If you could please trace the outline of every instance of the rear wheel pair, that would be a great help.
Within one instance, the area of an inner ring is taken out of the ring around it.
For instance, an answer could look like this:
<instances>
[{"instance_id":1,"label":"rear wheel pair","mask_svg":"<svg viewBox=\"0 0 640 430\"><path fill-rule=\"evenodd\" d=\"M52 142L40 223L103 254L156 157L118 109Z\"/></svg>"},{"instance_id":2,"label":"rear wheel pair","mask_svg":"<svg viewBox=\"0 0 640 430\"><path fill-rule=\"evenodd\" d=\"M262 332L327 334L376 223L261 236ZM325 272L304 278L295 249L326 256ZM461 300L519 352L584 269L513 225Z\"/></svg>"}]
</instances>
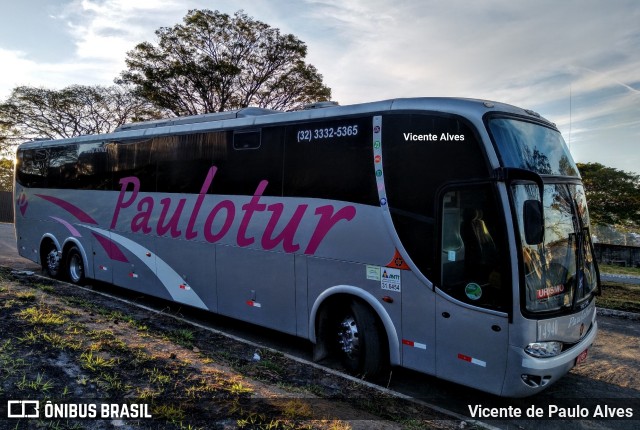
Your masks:
<instances>
[{"instance_id":1,"label":"rear wheel pair","mask_svg":"<svg viewBox=\"0 0 640 430\"><path fill-rule=\"evenodd\" d=\"M42 263L43 270L49 277L56 278L64 278L75 284L82 284L85 279L85 267L81 252L76 245L69 248L64 256L53 244L49 244L43 253L44 257Z\"/></svg>"}]
</instances>

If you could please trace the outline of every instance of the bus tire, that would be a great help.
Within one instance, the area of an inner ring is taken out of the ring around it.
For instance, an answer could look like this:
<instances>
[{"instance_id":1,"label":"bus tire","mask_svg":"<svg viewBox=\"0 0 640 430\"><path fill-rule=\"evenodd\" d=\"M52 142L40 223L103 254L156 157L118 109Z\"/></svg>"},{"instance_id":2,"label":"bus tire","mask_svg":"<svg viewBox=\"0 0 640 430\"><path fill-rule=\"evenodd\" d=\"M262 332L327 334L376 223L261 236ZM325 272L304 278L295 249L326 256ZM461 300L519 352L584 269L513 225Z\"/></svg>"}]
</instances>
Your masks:
<instances>
[{"instance_id":1,"label":"bus tire","mask_svg":"<svg viewBox=\"0 0 640 430\"><path fill-rule=\"evenodd\" d=\"M363 377L370 378L376 377L385 369L388 358L380 324L378 319L371 309L360 301L352 300L338 319L337 330L338 349L343 364L349 373Z\"/></svg>"},{"instance_id":2,"label":"bus tire","mask_svg":"<svg viewBox=\"0 0 640 430\"><path fill-rule=\"evenodd\" d=\"M80 251L76 246L73 246L67 251L66 266L67 277L70 282L74 284L79 285L83 284L85 277L85 270L84 261L82 255Z\"/></svg>"},{"instance_id":3,"label":"bus tire","mask_svg":"<svg viewBox=\"0 0 640 430\"><path fill-rule=\"evenodd\" d=\"M60 275L61 258L61 254L53 242L48 241L43 244L41 250L41 264L43 272L48 276L52 278L58 278Z\"/></svg>"}]
</instances>

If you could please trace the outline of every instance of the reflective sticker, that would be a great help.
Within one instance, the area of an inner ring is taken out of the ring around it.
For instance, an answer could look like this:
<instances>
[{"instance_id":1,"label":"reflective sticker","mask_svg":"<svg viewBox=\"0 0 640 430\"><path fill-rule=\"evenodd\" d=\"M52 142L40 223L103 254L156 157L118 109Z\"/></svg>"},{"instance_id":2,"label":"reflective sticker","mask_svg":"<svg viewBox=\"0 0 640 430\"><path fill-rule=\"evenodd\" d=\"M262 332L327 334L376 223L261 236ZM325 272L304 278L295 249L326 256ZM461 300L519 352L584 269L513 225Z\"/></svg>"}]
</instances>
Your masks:
<instances>
[{"instance_id":1,"label":"reflective sticker","mask_svg":"<svg viewBox=\"0 0 640 430\"><path fill-rule=\"evenodd\" d=\"M404 270L410 270L410 268L405 261L397 249L396 249L393 257L390 262L386 265L386 267L399 269Z\"/></svg>"},{"instance_id":2,"label":"reflective sticker","mask_svg":"<svg viewBox=\"0 0 640 430\"><path fill-rule=\"evenodd\" d=\"M381 280L381 268L378 266L367 265L366 268L366 277L368 280L379 281Z\"/></svg>"},{"instance_id":3,"label":"reflective sticker","mask_svg":"<svg viewBox=\"0 0 640 430\"><path fill-rule=\"evenodd\" d=\"M421 349L426 350L426 344L424 344L420 343L405 339L403 339L402 342L402 344L408 346L417 348Z\"/></svg>"},{"instance_id":4,"label":"reflective sticker","mask_svg":"<svg viewBox=\"0 0 640 430\"><path fill-rule=\"evenodd\" d=\"M401 273L399 269L387 268L383 268L381 276L381 289L399 292L401 291Z\"/></svg>"},{"instance_id":5,"label":"reflective sticker","mask_svg":"<svg viewBox=\"0 0 640 430\"><path fill-rule=\"evenodd\" d=\"M252 300L248 300L246 303L248 306L260 308L261 306L261 304Z\"/></svg>"},{"instance_id":6,"label":"reflective sticker","mask_svg":"<svg viewBox=\"0 0 640 430\"><path fill-rule=\"evenodd\" d=\"M456 251L448 251L448 261L456 261Z\"/></svg>"},{"instance_id":7,"label":"reflective sticker","mask_svg":"<svg viewBox=\"0 0 640 430\"><path fill-rule=\"evenodd\" d=\"M481 298L482 294L482 289L479 284L475 283L470 283L466 285L465 289L465 293L469 299L473 300L477 300Z\"/></svg>"},{"instance_id":8,"label":"reflective sticker","mask_svg":"<svg viewBox=\"0 0 640 430\"><path fill-rule=\"evenodd\" d=\"M459 353L457 357L461 360L483 367L486 367L486 362L463 354Z\"/></svg>"}]
</instances>

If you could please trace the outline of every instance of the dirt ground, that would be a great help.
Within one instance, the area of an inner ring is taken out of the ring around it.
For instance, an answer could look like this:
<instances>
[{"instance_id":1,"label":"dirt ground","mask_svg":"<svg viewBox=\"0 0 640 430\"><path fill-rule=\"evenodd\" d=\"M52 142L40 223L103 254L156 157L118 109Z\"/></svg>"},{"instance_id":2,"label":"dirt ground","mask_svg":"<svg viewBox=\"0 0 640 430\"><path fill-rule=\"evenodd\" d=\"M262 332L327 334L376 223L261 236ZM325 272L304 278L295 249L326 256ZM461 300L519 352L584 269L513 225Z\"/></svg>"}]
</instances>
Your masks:
<instances>
[{"instance_id":1,"label":"dirt ground","mask_svg":"<svg viewBox=\"0 0 640 430\"><path fill-rule=\"evenodd\" d=\"M0 267L0 408L8 407L5 399L40 400L42 412L47 400L53 404L78 404L76 414L92 416L89 404L97 405L99 416L101 404L119 404L118 414L108 419L69 419L69 410L53 418L27 419L4 419L8 411L0 409L0 428L110 429L151 428L201 429L261 428L267 429L434 428L451 429L466 425L414 403L396 398L314 367L294 361L279 353L255 347L187 324L174 319L59 282ZM152 419L135 417L144 410ZM147 405L135 411L134 405Z\"/></svg>"}]
</instances>

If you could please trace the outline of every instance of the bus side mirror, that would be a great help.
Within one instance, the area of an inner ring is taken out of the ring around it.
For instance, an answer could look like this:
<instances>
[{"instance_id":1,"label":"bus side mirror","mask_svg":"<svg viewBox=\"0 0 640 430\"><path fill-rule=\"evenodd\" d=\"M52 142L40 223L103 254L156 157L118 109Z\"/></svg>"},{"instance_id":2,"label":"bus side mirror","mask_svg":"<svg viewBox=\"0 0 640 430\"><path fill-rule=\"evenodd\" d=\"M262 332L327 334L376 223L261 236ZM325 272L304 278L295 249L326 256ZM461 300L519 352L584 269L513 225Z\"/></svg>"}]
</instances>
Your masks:
<instances>
[{"instance_id":1,"label":"bus side mirror","mask_svg":"<svg viewBox=\"0 0 640 430\"><path fill-rule=\"evenodd\" d=\"M526 243L530 245L536 245L542 243L544 238L544 224L542 203L537 200L525 200L523 208L523 212L524 230Z\"/></svg>"}]
</instances>

